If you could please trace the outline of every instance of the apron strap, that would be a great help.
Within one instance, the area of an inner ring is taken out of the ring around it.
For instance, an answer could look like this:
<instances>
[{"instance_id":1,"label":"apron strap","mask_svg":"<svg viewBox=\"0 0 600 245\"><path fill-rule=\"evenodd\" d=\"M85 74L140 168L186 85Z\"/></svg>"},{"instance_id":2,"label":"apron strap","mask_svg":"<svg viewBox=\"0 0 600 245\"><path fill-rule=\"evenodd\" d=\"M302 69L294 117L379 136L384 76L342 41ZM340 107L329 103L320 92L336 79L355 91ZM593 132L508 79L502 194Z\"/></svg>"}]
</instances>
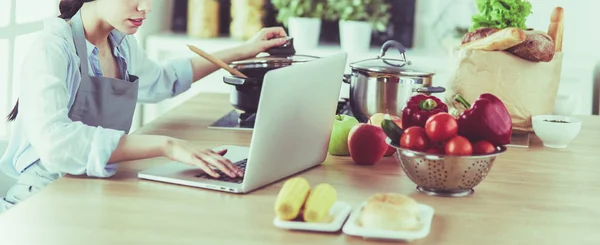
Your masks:
<instances>
[{"instance_id":1,"label":"apron strap","mask_svg":"<svg viewBox=\"0 0 600 245\"><path fill-rule=\"evenodd\" d=\"M91 86L91 81L89 77L89 68L87 51L86 38L85 40L84 30L81 17L81 9L71 18L72 31L76 50L80 60L80 65L81 79L80 88L84 89L89 90Z\"/></svg>"}]
</instances>

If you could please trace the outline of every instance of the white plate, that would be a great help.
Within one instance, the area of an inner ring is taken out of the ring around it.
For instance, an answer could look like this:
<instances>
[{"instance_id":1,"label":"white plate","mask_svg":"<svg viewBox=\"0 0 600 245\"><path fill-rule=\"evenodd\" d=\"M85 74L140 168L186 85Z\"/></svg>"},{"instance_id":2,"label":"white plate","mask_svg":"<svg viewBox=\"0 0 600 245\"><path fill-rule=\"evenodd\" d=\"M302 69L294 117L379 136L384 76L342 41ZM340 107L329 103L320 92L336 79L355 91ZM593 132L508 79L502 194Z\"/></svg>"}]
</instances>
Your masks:
<instances>
[{"instance_id":1,"label":"white plate","mask_svg":"<svg viewBox=\"0 0 600 245\"><path fill-rule=\"evenodd\" d=\"M353 211L343 228L343 232L348 235L362 237L366 239L377 239L410 241L424 238L429 234L434 213L434 209L427 205L419 204L420 210L419 215L419 219L423 222L423 226L421 230L413 231L397 231L389 230L369 229L356 225L356 221L360 216L362 210L366 202L363 202L360 206Z\"/></svg>"},{"instance_id":2,"label":"white plate","mask_svg":"<svg viewBox=\"0 0 600 245\"><path fill-rule=\"evenodd\" d=\"M329 223L313 223L298 221L286 221L275 218L273 222L275 226L285 229L298 230L314 231L327 232L334 232L339 231L346 220L351 211L351 207L348 203L338 201L334 203L330 210L330 214L333 218L333 221Z\"/></svg>"}]
</instances>

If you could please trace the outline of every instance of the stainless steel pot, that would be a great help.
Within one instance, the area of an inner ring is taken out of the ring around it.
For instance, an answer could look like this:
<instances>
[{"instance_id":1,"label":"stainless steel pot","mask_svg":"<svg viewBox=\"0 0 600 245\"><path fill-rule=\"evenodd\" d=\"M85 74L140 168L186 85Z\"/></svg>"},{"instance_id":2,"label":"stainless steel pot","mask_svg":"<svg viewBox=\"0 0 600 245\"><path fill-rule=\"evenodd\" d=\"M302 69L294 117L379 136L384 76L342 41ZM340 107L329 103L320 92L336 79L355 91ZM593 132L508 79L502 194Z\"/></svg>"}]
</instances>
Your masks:
<instances>
[{"instance_id":1,"label":"stainless steel pot","mask_svg":"<svg viewBox=\"0 0 600 245\"><path fill-rule=\"evenodd\" d=\"M255 113L258 107L263 79L265 75L268 71L301 63L309 62L321 58L314 56L297 54L293 44L293 38L288 38L288 41L280 47L274 47L255 57L249 59L231 62L230 66L248 76L248 78L243 78L229 74L223 77L223 82L232 86L230 96L230 103L237 109L249 113Z\"/></svg>"},{"instance_id":2,"label":"stainless steel pot","mask_svg":"<svg viewBox=\"0 0 600 245\"><path fill-rule=\"evenodd\" d=\"M370 117L376 113L389 113L397 116L401 116L406 103L411 96L420 93L428 94L435 93L441 93L445 92L445 88L441 87L432 87L433 73L417 67L413 66L411 62L406 60L405 49L399 42L391 40L384 43L381 48L380 55L375 58L355 62L350 64L351 70L351 74L344 75L344 82L350 83L350 95L349 93L350 106L353 114L360 122L366 122ZM388 50L388 49L394 47L400 52L402 59L384 57Z\"/></svg>"}]
</instances>

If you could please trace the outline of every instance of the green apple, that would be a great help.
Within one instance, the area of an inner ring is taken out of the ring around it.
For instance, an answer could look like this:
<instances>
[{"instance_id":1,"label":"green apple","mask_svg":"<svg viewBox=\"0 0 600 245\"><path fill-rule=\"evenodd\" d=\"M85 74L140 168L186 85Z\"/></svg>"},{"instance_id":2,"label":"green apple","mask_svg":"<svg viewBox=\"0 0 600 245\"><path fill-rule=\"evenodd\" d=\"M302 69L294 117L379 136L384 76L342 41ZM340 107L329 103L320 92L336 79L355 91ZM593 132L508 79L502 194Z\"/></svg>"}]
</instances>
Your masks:
<instances>
[{"instance_id":1,"label":"green apple","mask_svg":"<svg viewBox=\"0 0 600 245\"><path fill-rule=\"evenodd\" d=\"M348 144L348 136L350 131L353 127L359 123L357 119L351 116L347 115L335 115L334 122L328 149L329 154L334 155L342 156L346 156L350 155Z\"/></svg>"}]
</instances>

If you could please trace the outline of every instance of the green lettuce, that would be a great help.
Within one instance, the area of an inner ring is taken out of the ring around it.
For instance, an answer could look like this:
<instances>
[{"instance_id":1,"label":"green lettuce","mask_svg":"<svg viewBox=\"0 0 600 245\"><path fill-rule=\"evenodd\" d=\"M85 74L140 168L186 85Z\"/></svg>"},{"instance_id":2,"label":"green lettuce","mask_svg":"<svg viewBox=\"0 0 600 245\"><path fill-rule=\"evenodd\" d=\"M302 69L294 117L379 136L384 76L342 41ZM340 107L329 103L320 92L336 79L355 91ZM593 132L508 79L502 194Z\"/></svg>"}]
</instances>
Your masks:
<instances>
[{"instance_id":1,"label":"green lettuce","mask_svg":"<svg viewBox=\"0 0 600 245\"><path fill-rule=\"evenodd\" d=\"M478 28L485 27L497 28L500 29L510 27L514 27L522 29L526 29L526 22L527 18L532 12L532 4L527 0L476 0L477 7L480 12L472 17L472 24L469 30L470 32Z\"/></svg>"}]
</instances>

